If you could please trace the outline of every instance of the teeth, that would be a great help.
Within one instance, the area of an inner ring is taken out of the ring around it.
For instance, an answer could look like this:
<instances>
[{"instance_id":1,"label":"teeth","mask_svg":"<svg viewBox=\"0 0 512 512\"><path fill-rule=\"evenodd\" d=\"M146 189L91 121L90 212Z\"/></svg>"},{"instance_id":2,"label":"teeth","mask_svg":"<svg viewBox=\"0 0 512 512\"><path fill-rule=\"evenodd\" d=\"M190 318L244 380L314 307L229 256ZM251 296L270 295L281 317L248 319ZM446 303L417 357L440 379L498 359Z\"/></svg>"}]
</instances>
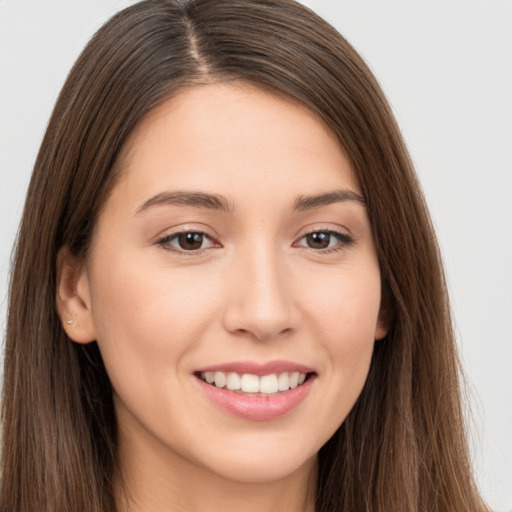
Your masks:
<instances>
[{"instance_id":1,"label":"teeth","mask_svg":"<svg viewBox=\"0 0 512 512\"><path fill-rule=\"evenodd\" d=\"M278 389L278 377L274 374L263 376L259 379L259 390L261 393L268 394L277 393Z\"/></svg>"},{"instance_id":2,"label":"teeth","mask_svg":"<svg viewBox=\"0 0 512 512\"><path fill-rule=\"evenodd\" d=\"M282 391L287 391L303 384L306 378L306 374L297 372L286 372L279 374L270 374L259 377L253 374L239 374L235 372L226 373L218 371L216 372L201 372L201 379L218 388L225 388L234 391L240 390L245 393L252 393L273 394Z\"/></svg>"},{"instance_id":3,"label":"teeth","mask_svg":"<svg viewBox=\"0 0 512 512\"><path fill-rule=\"evenodd\" d=\"M215 372L215 377L214 382L216 387L221 388L222 388L225 386L226 382L226 375L222 372Z\"/></svg>"},{"instance_id":4,"label":"teeth","mask_svg":"<svg viewBox=\"0 0 512 512\"><path fill-rule=\"evenodd\" d=\"M237 390L241 389L241 381L240 376L236 373L230 372L232 373L228 373L226 381L226 385L227 389L232 390Z\"/></svg>"},{"instance_id":5,"label":"teeth","mask_svg":"<svg viewBox=\"0 0 512 512\"><path fill-rule=\"evenodd\" d=\"M289 383L289 377L288 373L283 373L279 375L278 382L278 390L281 391L286 391L290 388Z\"/></svg>"},{"instance_id":6,"label":"teeth","mask_svg":"<svg viewBox=\"0 0 512 512\"><path fill-rule=\"evenodd\" d=\"M260 380L258 376L251 374L243 374L241 378L241 388L243 392L250 393L255 393L259 392Z\"/></svg>"}]
</instances>

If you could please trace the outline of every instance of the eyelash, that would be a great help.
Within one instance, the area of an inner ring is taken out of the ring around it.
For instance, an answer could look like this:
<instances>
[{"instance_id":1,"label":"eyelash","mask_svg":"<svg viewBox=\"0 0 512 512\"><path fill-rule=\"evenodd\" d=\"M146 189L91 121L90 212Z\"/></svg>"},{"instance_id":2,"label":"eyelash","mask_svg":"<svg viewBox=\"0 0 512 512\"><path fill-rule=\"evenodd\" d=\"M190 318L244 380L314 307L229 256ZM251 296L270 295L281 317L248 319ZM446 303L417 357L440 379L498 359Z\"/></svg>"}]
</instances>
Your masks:
<instances>
[{"instance_id":1,"label":"eyelash","mask_svg":"<svg viewBox=\"0 0 512 512\"><path fill-rule=\"evenodd\" d=\"M220 243L213 237L204 232L195 230L183 230L166 236L158 240L156 243L158 246L166 250L174 252L180 255L188 256L192 256L200 254L205 250L205 248L194 250L186 250L182 248L174 248L170 245L173 240L178 240L179 237L183 235L199 235L205 239L208 239L212 244L220 246Z\"/></svg>"},{"instance_id":2,"label":"eyelash","mask_svg":"<svg viewBox=\"0 0 512 512\"><path fill-rule=\"evenodd\" d=\"M296 248L298 242L313 234L324 234L335 238L338 242L334 247L320 248L315 248L304 245L298 245L298 247L302 247L317 254L327 254L340 251L352 245L355 241L352 237L344 233L328 229L316 229L303 234L298 241L293 244ZM207 239L213 244L220 246L220 243L213 237L202 231L189 230L185 230L168 235L158 240L155 244L166 250L171 251L184 256L192 256L200 254L208 248L203 248L188 250L181 248L172 248L170 243L174 240L178 240L179 237L185 235L200 235L203 239Z\"/></svg>"},{"instance_id":3,"label":"eyelash","mask_svg":"<svg viewBox=\"0 0 512 512\"><path fill-rule=\"evenodd\" d=\"M318 249L306 246L301 246L315 253L326 254L338 252L354 244L355 240L350 236L344 233L328 229L316 229L306 233L300 237L299 241L304 239L308 236L315 234L324 234L335 238L338 242L335 246L322 249ZM297 243L296 241L294 245Z\"/></svg>"}]
</instances>

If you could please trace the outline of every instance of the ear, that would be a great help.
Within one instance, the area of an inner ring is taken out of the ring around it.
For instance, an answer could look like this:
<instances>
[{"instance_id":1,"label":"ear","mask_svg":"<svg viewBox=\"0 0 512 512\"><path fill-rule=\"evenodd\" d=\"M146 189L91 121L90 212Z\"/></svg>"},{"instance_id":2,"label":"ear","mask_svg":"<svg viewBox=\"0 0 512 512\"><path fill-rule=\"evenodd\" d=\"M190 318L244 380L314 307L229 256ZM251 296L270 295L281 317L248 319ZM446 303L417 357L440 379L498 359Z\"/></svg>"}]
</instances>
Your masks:
<instances>
[{"instance_id":1,"label":"ear","mask_svg":"<svg viewBox=\"0 0 512 512\"><path fill-rule=\"evenodd\" d=\"M384 338L388 334L390 323L390 312L387 306L381 305L377 322L375 333L375 340L380 340Z\"/></svg>"},{"instance_id":2,"label":"ear","mask_svg":"<svg viewBox=\"0 0 512 512\"><path fill-rule=\"evenodd\" d=\"M56 296L57 308L64 328L69 338L78 343L86 344L95 340L96 336L92 314L89 278L84 264L71 254L68 247L62 247L59 252L57 258L57 285Z\"/></svg>"}]
</instances>

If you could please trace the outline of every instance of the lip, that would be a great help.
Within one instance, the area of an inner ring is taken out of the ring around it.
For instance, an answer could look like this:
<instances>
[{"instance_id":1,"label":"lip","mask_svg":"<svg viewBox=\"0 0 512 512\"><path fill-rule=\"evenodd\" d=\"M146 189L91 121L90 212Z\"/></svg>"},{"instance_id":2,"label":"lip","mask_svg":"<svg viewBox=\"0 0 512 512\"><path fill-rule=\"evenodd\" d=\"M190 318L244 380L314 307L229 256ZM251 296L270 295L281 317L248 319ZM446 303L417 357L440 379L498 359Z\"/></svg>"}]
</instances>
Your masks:
<instances>
[{"instance_id":1,"label":"lip","mask_svg":"<svg viewBox=\"0 0 512 512\"><path fill-rule=\"evenodd\" d=\"M267 363L241 362L226 363L202 368L194 373L194 377L200 388L211 401L223 411L238 417L253 421L269 421L285 415L297 407L306 398L316 379L316 373L310 367L285 361L273 361ZM229 390L225 388L219 388L205 382L198 376L200 372L207 371L236 372L240 374L249 373L260 376L276 373L289 372L295 371L308 374L306 381L295 388L269 395L251 394L245 394Z\"/></svg>"},{"instance_id":2,"label":"lip","mask_svg":"<svg viewBox=\"0 0 512 512\"><path fill-rule=\"evenodd\" d=\"M314 369L305 365L283 360L274 360L276 361L262 362L249 361L229 362L200 368L196 370L196 373L221 371L226 373L231 372L235 372L241 374L247 373L259 376L259 377L275 373L296 372L308 374L309 373L315 373Z\"/></svg>"}]
</instances>

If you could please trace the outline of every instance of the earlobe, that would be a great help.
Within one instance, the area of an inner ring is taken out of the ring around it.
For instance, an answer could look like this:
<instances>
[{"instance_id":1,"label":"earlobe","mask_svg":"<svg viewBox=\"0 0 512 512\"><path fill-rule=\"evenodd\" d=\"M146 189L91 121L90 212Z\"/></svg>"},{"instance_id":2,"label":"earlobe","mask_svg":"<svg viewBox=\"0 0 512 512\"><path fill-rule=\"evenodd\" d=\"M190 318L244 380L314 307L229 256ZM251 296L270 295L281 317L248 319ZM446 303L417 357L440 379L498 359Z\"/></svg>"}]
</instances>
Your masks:
<instances>
[{"instance_id":1,"label":"earlobe","mask_svg":"<svg viewBox=\"0 0 512 512\"><path fill-rule=\"evenodd\" d=\"M377 327L375 333L375 340L380 340L384 338L387 334L388 333L388 329L383 325L379 322L377 325Z\"/></svg>"},{"instance_id":2,"label":"earlobe","mask_svg":"<svg viewBox=\"0 0 512 512\"><path fill-rule=\"evenodd\" d=\"M381 306L377 322L375 333L375 340L380 340L384 338L388 334L390 322L390 316L389 311L387 307Z\"/></svg>"},{"instance_id":3,"label":"earlobe","mask_svg":"<svg viewBox=\"0 0 512 512\"><path fill-rule=\"evenodd\" d=\"M59 252L57 258L57 285L56 296L57 308L64 328L69 338L78 343L84 344L94 341L96 337L92 313L89 280L85 265L72 255L67 247L62 247Z\"/></svg>"}]
</instances>

